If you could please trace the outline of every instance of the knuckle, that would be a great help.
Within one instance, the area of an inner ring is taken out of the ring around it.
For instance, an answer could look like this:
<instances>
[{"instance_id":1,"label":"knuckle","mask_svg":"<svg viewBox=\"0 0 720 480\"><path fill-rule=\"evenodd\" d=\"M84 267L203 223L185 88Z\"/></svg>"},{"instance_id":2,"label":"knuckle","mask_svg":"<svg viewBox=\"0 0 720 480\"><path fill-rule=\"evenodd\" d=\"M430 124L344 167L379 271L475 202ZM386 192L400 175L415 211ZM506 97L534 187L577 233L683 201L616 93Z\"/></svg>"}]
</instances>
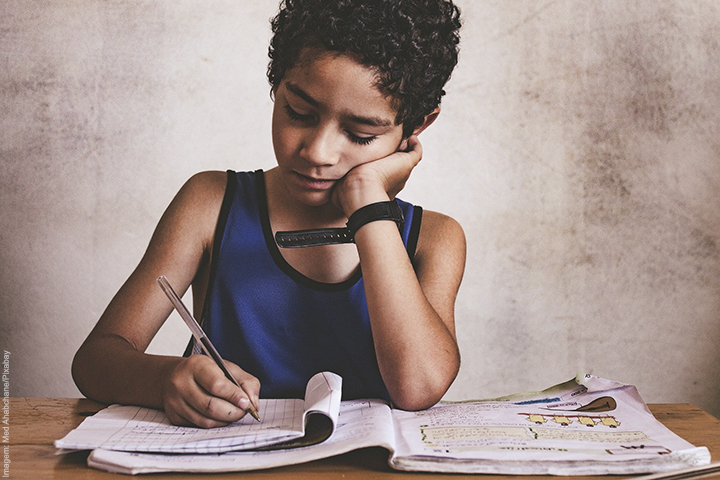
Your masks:
<instances>
[{"instance_id":1,"label":"knuckle","mask_svg":"<svg viewBox=\"0 0 720 480\"><path fill-rule=\"evenodd\" d=\"M236 405L241 405L241 402L243 399L247 401L247 396L242 390L238 388L237 390L236 388L228 398L228 400L231 404Z\"/></svg>"},{"instance_id":2,"label":"knuckle","mask_svg":"<svg viewBox=\"0 0 720 480\"><path fill-rule=\"evenodd\" d=\"M166 410L166 415L169 421L174 425L181 425L180 417L179 417L172 411L170 411Z\"/></svg>"},{"instance_id":3,"label":"knuckle","mask_svg":"<svg viewBox=\"0 0 720 480\"><path fill-rule=\"evenodd\" d=\"M202 417L195 422L198 427L206 429L214 428L214 427L218 426L218 422L206 417Z\"/></svg>"},{"instance_id":4,"label":"knuckle","mask_svg":"<svg viewBox=\"0 0 720 480\"><path fill-rule=\"evenodd\" d=\"M169 379L166 391L166 395L170 396L174 396L179 395L183 391L183 387L185 384L184 380L180 377L174 376Z\"/></svg>"},{"instance_id":5,"label":"knuckle","mask_svg":"<svg viewBox=\"0 0 720 480\"><path fill-rule=\"evenodd\" d=\"M241 382L241 385L250 389L256 390L260 388L260 382L257 378L253 377L251 377Z\"/></svg>"},{"instance_id":6,"label":"knuckle","mask_svg":"<svg viewBox=\"0 0 720 480\"><path fill-rule=\"evenodd\" d=\"M216 378L211 379L207 385L207 390L208 388L209 393L216 394L222 392L224 385L225 387L226 380L223 378L214 377Z\"/></svg>"},{"instance_id":7,"label":"knuckle","mask_svg":"<svg viewBox=\"0 0 720 480\"><path fill-rule=\"evenodd\" d=\"M188 367L189 368L197 368L204 364L206 359L207 358L203 355L198 354L194 354L187 357L185 363Z\"/></svg>"}]
</instances>

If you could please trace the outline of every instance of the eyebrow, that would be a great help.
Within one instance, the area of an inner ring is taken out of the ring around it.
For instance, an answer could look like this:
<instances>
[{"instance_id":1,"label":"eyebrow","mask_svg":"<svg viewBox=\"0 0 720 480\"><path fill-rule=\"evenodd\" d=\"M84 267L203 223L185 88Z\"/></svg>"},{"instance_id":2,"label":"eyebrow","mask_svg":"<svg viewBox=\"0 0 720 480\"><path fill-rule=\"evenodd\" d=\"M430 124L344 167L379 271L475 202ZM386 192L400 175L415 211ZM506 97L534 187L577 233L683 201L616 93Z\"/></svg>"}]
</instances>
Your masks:
<instances>
[{"instance_id":1,"label":"eyebrow","mask_svg":"<svg viewBox=\"0 0 720 480\"><path fill-rule=\"evenodd\" d=\"M385 118L374 116L365 116L352 114L347 114L343 115L347 120L353 123L362 124L375 127L387 127L393 125L393 122ZM296 84L287 81L284 86L291 92L314 107L320 107L320 102L315 99Z\"/></svg>"}]
</instances>

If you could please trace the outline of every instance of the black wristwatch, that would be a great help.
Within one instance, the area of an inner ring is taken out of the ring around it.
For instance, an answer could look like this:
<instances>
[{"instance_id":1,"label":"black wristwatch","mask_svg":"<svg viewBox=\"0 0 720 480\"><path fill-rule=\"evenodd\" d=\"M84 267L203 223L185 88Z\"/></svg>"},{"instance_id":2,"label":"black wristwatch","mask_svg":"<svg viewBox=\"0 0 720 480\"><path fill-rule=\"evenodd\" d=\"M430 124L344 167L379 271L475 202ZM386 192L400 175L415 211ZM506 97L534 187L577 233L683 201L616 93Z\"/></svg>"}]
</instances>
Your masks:
<instances>
[{"instance_id":1,"label":"black wristwatch","mask_svg":"<svg viewBox=\"0 0 720 480\"><path fill-rule=\"evenodd\" d=\"M324 245L353 243L356 232L363 226L368 223L380 220L393 220L401 230L405 219L397 201L384 201L370 204L362 207L352 214L344 228L315 229L292 231L280 231L275 234L275 241L281 248L293 248Z\"/></svg>"}]
</instances>

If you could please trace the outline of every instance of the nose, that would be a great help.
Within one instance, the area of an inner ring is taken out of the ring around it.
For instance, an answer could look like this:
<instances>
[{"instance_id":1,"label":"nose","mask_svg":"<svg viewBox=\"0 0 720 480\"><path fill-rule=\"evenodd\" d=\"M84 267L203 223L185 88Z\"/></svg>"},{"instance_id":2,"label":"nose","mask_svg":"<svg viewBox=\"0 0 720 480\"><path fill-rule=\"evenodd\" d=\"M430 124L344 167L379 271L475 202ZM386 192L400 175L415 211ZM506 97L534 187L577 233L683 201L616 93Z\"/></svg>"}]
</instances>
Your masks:
<instances>
[{"instance_id":1,"label":"nose","mask_svg":"<svg viewBox=\"0 0 720 480\"><path fill-rule=\"evenodd\" d=\"M331 126L319 126L308 131L304 139L300 153L301 157L310 163L316 166L332 166L338 163L340 158L340 151L337 136Z\"/></svg>"}]
</instances>

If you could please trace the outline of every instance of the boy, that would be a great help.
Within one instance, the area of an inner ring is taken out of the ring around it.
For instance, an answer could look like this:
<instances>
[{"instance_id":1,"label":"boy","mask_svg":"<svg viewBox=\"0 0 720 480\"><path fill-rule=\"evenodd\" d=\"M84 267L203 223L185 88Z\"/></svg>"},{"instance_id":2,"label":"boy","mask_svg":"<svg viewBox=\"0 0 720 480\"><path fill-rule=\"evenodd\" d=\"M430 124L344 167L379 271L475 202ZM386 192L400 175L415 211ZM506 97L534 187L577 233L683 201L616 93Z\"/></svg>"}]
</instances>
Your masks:
<instances>
[{"instance_id":1,"label":"boy","mask_svg":"<svg viewBox=\"0 0 720 480\"><path fill-rule=\"evenodd\" d=\"M454 304L464 268L465 246L463 230L454 220L395 199L423 155L417 136L437 118L443 87L457 61L459 12L450 0L285 0L273 24L268 75L274 99L272 136L278 166L266 172L206 172L195 175L181 189L161 219L141 263L118 292L74 358L73 376L82 393L99 401L161 407L174 424L213 427L239 420L259 397L303 397L306 380L317 371L330 370L343 376L343 398L383 397L399 408L412 410L430 407L444 395L458 372L460 359L454 329ZM195 313L243 389L230 383L211 359L199 354L181 358L150 355L143 353L173 308L154 281L164 274L181 294L192 284ZM279 233L304 229L321 229L321 234ZM281 248L303 242L312 244L303 248Z\"/></svg>"}]
</instances>

